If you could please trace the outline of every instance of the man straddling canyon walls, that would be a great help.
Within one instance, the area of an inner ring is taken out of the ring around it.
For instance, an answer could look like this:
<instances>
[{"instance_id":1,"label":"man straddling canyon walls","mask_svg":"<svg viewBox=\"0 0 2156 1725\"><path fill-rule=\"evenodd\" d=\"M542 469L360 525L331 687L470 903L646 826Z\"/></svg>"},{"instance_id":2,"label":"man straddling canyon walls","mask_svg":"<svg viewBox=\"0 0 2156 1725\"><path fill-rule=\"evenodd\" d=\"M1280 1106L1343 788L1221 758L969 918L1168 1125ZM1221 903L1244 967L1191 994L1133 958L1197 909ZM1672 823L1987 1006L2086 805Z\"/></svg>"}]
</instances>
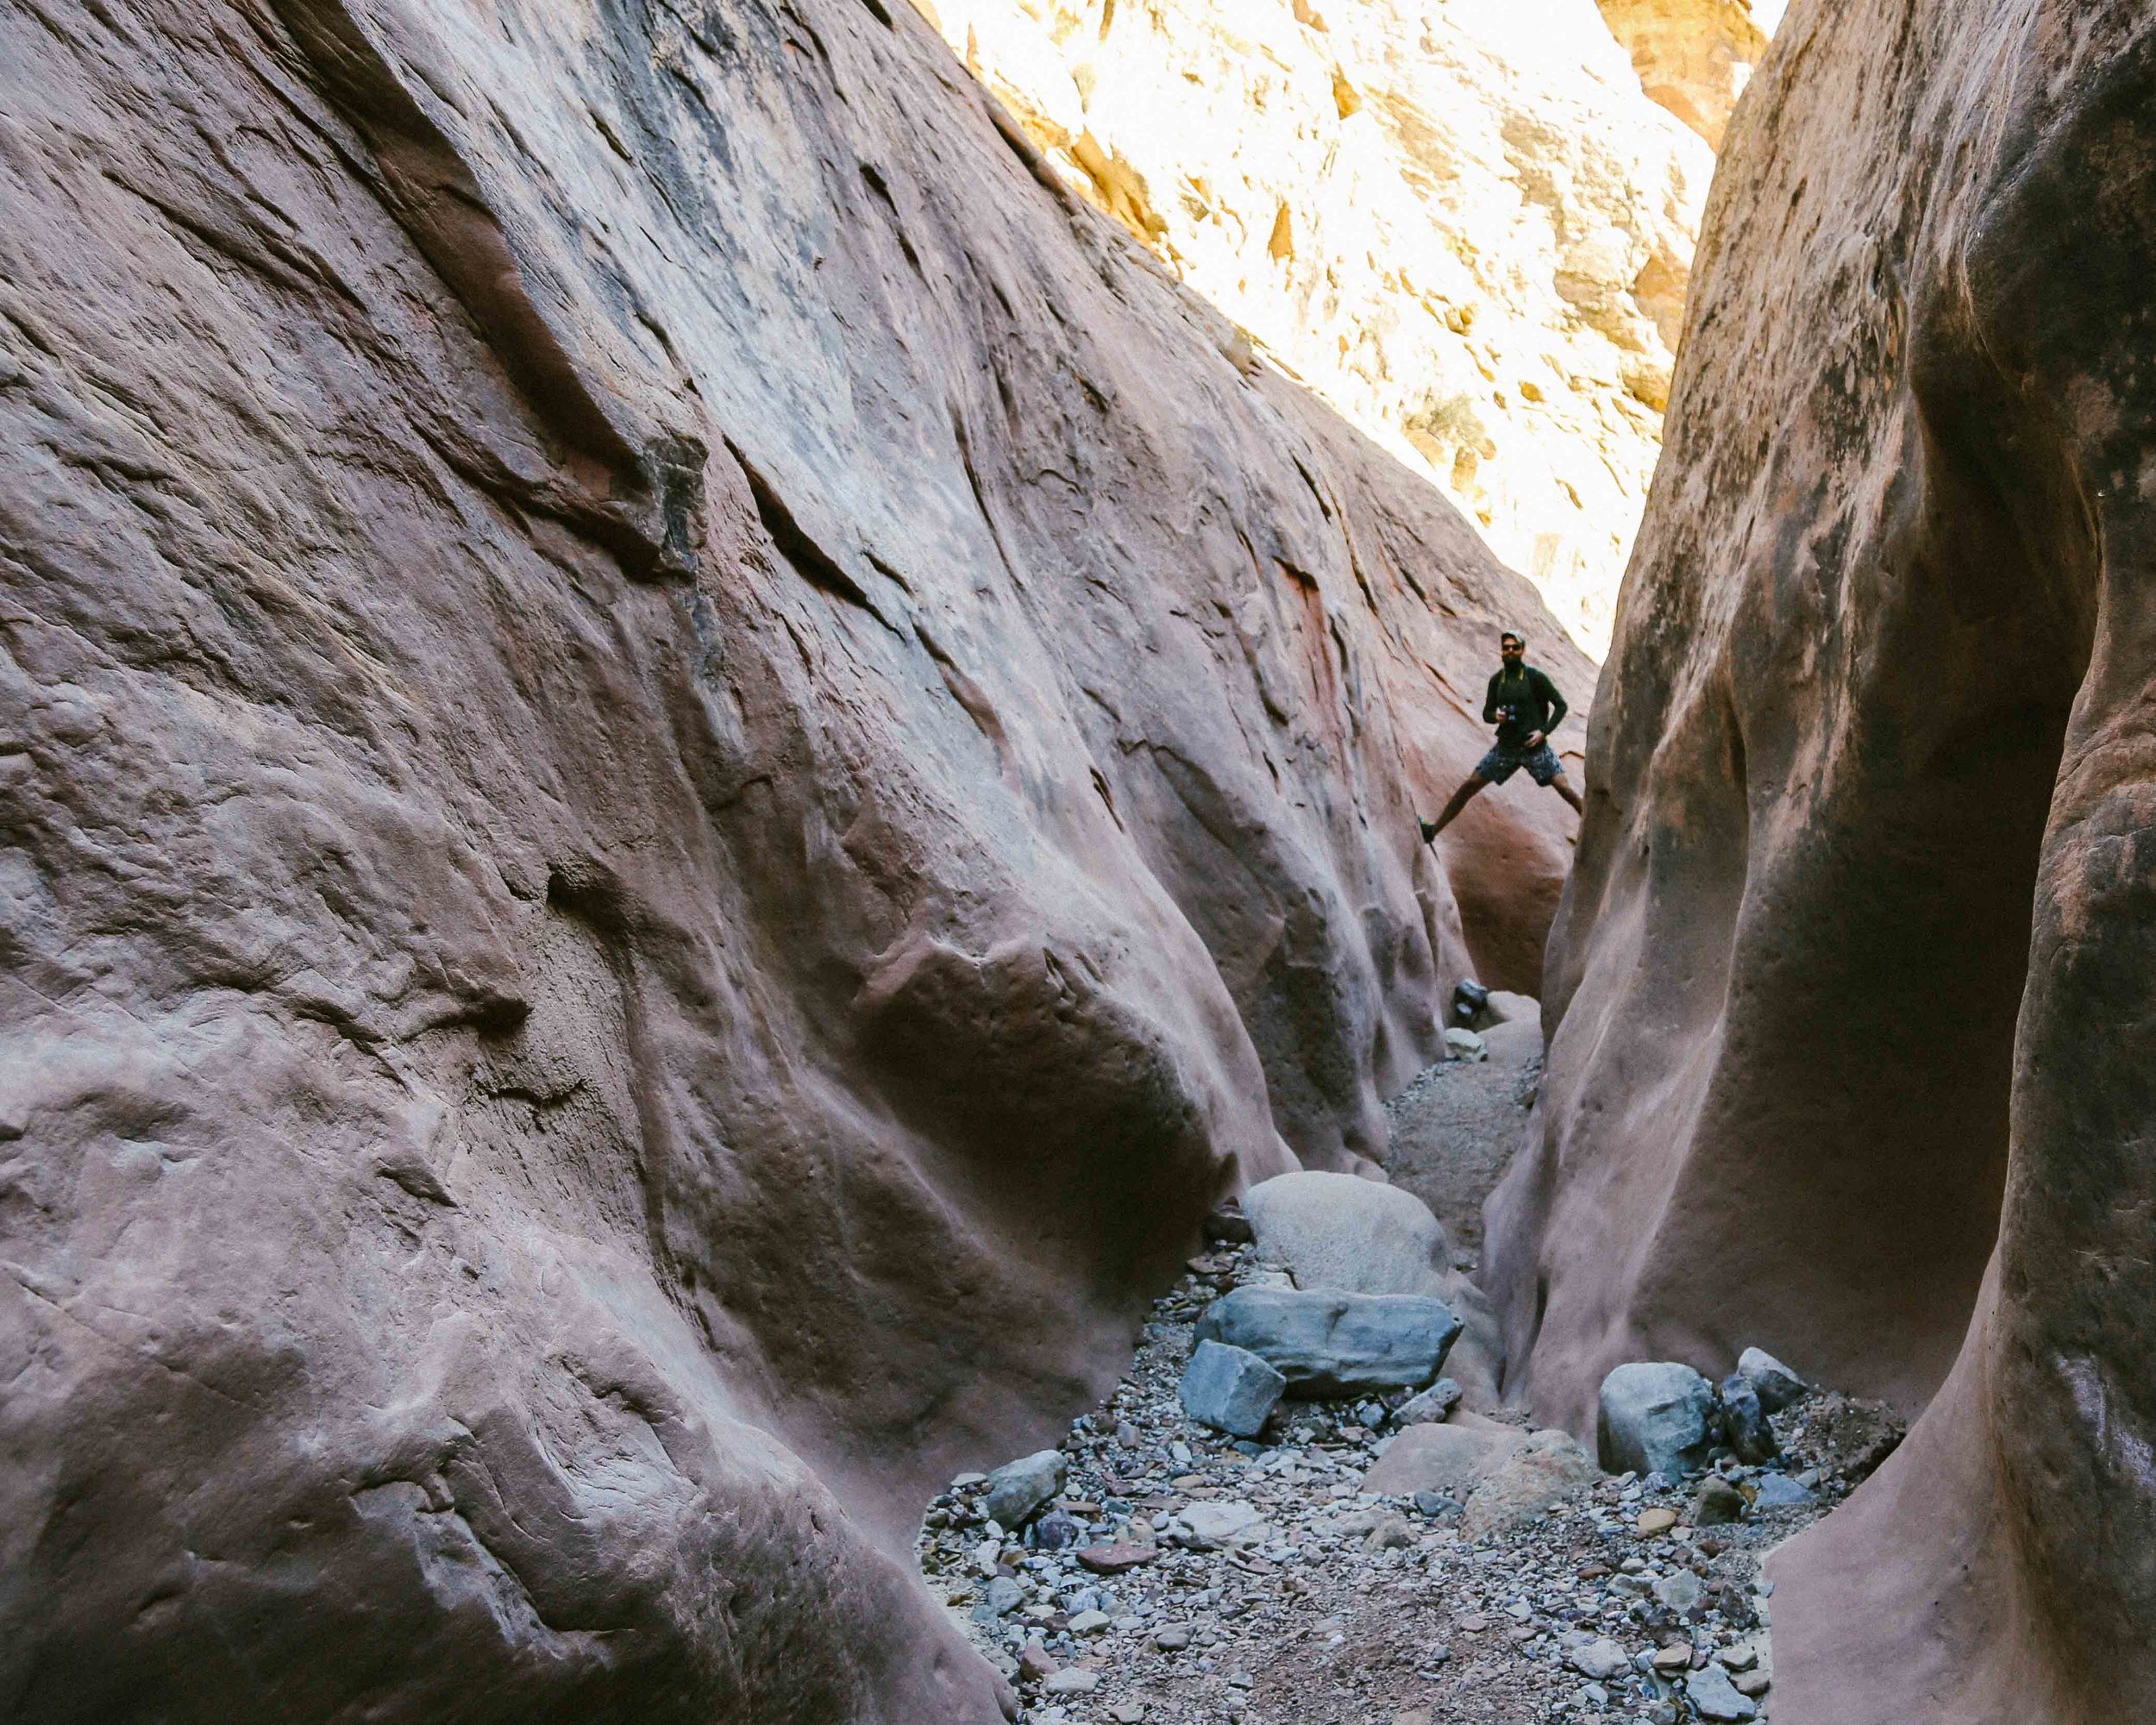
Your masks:
<instances>
[{"instance_id":1,"label":"man straddling canyon walls","mask_svg":"<svg viewBox=\"0 0 2156 1725\"><path fill-rule=\"evenodd\" d=\"M1554 788L1577 813L1583 802L1566 779L1561 763L1546 739L1569 711L1565 699L1544 671L1525 663L1525 639L1510 630L1501 636L1501 666L1488 685L1482 722L1497 725L1495 743L1452 795L1437 820L1421 823L1422 840L1430 844L1481 790L1492 784L1501 784L1524 766L1537 784Z\"/></svg>"}]
</instances>

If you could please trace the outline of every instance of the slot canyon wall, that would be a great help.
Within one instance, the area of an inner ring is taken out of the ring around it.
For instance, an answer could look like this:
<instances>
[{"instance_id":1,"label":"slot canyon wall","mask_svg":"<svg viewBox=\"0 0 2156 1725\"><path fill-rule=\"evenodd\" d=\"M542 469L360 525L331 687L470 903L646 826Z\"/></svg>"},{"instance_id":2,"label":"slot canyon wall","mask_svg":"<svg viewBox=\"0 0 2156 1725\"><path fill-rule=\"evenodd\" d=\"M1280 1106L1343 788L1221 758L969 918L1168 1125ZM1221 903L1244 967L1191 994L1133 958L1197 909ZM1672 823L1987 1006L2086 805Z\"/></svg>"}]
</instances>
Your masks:
<instances>
[{"instance_id":1,"label":"slot canyon wall","mask_svg":"<svg viewBox=\"0 0 2156 1725\"><path fill-rule=\"evenodd\" d=\"M1738 55L1764 43L1741 0L914 0L975 73L1002 99L1064 185L1118 217L1177 278L1224 311L1251 342L1459 504L1507 564L1527 574L1573 636L1598 656L1607 643L1614 596L1652 473L1701 209L1714 164L1710 147L1642 90L1642 77L1716 130L1737 91ZM1612 30L1637 38L1630 60Z\"/></svg>"},{"instance_id":2,"label":"slot canyon wall","mask_svg":"<svg viewBox=\"0 0 2156 1725\"><path fill-rule=\"evenodd\" d=\"M1433 490L1281 377L1054 174L911 9L877 0L112 0L96 5L0 6L0 1714L51 1721L981 1721L999 1715L993 1678L931 1609L904 1556L920 1503L950 1471L1033 1447L1119 1369L1137 1316L1223 1188L1293 1165L1348 1167L1382 1149L1381 1098L1429 1059L1457 975L1532 988L1570 844L1563 805L1515 786L1477 802L1439 868L1413 826L1485 746L1478 706L1497 627L1519 623L1583 710L1592 669Z\"/></svg>"},{"instance_id":3,"label":"slot canyon wall","mask_svg":"<svg viewBox=\"0 0 2156 1725\"><path fill-rule=\"evenodd\" d=\"M1801 0L1736 115L1708 215L1662 465L1625 591L1589 737L1589 806L1545 982L1551 1057L1534 1142L1492 1200L1489 1267L1514 1352L1508 1389L1583 1428L1602 1372L1627 1358L1681 1358L1716 1371L1756 1341L1824 1382L1925 1409L1902 1448L1849 1504L1777 1557L1775 1718L1783 1724L2118 1725L2156 1716L2156 884L2151 543L2156 515L2156 21L2143 5L2028 0Z\"/></svg>"}]
</instances>

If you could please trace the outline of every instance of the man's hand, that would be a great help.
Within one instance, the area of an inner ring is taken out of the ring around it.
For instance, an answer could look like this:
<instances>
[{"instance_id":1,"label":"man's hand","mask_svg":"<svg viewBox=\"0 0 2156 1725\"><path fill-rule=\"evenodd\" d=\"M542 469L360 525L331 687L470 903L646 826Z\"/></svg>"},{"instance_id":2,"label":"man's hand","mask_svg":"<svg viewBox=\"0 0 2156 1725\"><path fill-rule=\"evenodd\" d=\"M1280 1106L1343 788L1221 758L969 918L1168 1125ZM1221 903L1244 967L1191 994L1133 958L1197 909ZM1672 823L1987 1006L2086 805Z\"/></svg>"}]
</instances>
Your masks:
<instances>
[{"instance_id":1,"label":"man's hand","mask_svg":"<svg viewBox=\"0 0 2156 1725\"><path fill-rule=\"evenodd\" d=\"M1545 741L1545 733L1539 731L1530 733L1526 741L1526 747L1531 750L1540 746Z\"/></svg>"}]
</instances>

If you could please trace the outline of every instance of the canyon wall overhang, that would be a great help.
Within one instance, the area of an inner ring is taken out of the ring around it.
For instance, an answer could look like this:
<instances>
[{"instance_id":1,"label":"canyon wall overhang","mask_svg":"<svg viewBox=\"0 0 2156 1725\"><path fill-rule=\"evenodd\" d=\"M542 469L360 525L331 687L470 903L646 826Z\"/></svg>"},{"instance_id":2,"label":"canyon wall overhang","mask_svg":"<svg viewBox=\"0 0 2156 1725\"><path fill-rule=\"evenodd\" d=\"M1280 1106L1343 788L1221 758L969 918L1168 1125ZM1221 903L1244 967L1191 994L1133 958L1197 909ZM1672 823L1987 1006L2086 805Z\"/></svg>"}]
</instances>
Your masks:
<instances>
[{"instance_id":1,"label":"canyon wall overhang","mask_svg":"<svg viewBox=\"0 0 2156 1725\"><path fill-rule=\"evenodd\" d=\"M1497 628L1517 624L1583 709L1587 665L1435 494L1307 400L1054 178L910 9L875 0L116 0L0 8L0 1714L59 1720L973 1721L997 1715L995 1681L924 1594L906 1556L918 1507L950 1471L1037 1446L1114 1375L1138 1314L1223 1188L1293 1165L1349 1166L1382 1148L1379 1098L1432 1055L1457 975L1532 988L1569 846L1563 806L1518 786L1478 802L1439 866L1414 829L1484 746L1479 705Z\"/></svg>"},{"instance_id":2,"label":"canyon wall overhang","mask_svg":"<svg viewBox=\"0 0 2156 1725\"><path fill-rule=\"evenodd\" d=\"M1677 1357L1719 1372L1756 1341L1823 1382L1927 1408L1899 1454L1852 1502L1777 1559L1775 1717L1789 1725L1879 1720L2123 1724L2156 1712L2156 1088L2148 1026L2156 1017L2156 613L2150 602L2156 470L2156 20L2140 4L1821 0L1796 7L1735 116L1708 215L1660 467L1589 736L1589 812L1553 945L1546 1011L1554 1041L1536 1140L1492 1201L1492 1271L1515 1351L1513 1382L1545 1415L1585 1426L1602 1372L1624 1359Z\"/></svg>"}]
</instances>

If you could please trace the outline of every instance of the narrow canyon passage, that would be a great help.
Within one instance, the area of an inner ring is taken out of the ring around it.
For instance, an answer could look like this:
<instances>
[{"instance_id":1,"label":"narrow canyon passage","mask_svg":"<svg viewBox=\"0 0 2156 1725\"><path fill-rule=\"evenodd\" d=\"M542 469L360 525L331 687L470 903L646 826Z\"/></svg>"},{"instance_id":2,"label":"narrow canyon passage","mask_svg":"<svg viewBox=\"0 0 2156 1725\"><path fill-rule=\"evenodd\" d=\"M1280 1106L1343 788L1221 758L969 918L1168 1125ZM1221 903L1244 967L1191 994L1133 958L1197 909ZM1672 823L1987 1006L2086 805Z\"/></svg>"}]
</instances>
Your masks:
<instances>
[{"instance_id":1,"label":"narrow canyon passage","mask_svg":"<svg viewBox=\"0 0 2156 1725\"><path fill-rule=\"evenodd\" d=\"M928 1584L1014 1685L1024 1722L1240 1722L1240 1725L1539 1725L1553 1721L1766 1718L1774 1692L1773 1596L1759 1559L1846 1497L1897 1444L1903 1423L1887 1404L1807 1389L1776 1407L1772 1454L1727 1455L1707 1484L1598 1465L1565 1433L1536 1429L1497 1392L1498 1342L1483 1304L1456 1272L1474 1268L1482 1200L1520 1140L1542 1075L1534 1002L1499 996L1513 1017L1421 1077L1392 1104L1391 1188L1326 1175L1291 1175L1257 1187L1207 1226L1212 1243L1145 1321L1131 1368L1058 1446L989 1474L963 1473L929 1508L918 1551ZM1466 1319L1434 1388L1300 1389L1263 1415L1200 1378L1225 1309L1253 1290L1334 1287L1384 1298L1436 1289Z\"/></svg>"},{"instance_id":2,"label":"narrow canyon passage","mask_svg":"<svg viewBox=\"0 0 2156 1725\"><path fill-rule=\"evenodd\" d=\"M0 0L0 1716L55 1725L1229 1725L2145 1724L2156 1716L2156 11L2131 1L1660 0ZM1570 702L1524 719L1495 660L1507 637Z\"/></svg>"}]
</instances>

